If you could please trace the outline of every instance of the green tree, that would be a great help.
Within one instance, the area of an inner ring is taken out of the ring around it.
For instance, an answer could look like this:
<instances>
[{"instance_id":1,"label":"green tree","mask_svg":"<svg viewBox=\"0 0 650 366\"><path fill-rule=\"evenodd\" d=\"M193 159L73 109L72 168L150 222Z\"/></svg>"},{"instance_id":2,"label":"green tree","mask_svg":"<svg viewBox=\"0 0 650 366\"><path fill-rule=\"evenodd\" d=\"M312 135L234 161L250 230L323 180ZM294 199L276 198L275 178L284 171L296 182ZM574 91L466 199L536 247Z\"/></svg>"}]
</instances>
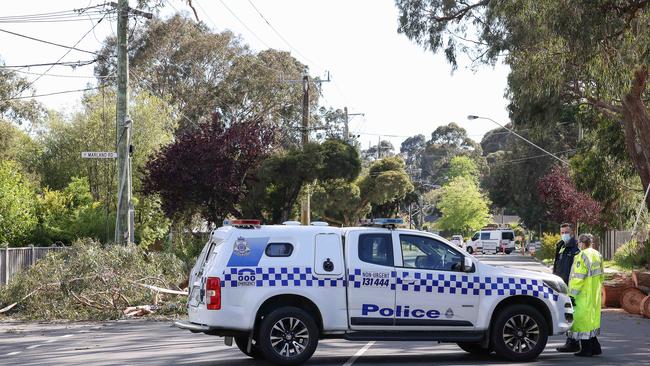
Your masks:
<instances>
[{"instance_id":1,"label":"green tree","mask_svg":"<svg viewBox=\"0 0 650 366\"><path fill-rule=\"evenodd\" d=\"M486 0L466 1L454 0L398 0L396 4L399 10L399 31L414 41L434 51L443 50L450 63L455 67L458 52L474 53L476 62L495 64L501 55L508 54L505 60L511 71L508 82L511 115L515 121L528 119L542 125L557 122L566 108L583 106L619 123L627 154L641 180L643 188L650 185L650 116L648 109L649 91L647 87L650 71L650 3L646 1L616 1L606 0L584 1L553 0L549 1L525 0L496 1ZM645 204L650 208L650 196Z\"/></svg>"},{"instance_id":2,"label":"green tree","mask_svg":"<svg viewBox=\"0 0 650 366\"><path fill-rule=\"evenodd\" d=\"M38 128L43 116L44 110L40 103L33 99L17 99L16 97L30 94L34 92L33 88L30 81L24 78L20 77L14 72L3 68L0 71L0 120L8 121L22 126L28 131L33 131ZM0 58L0 64L5 64Z\"/></svg>"},{"instance_id":3,"label":"green tree","mask_svg":"<svg viewBox=\"0 0 650 366\"><path fill-rule=\"evenodd\" d=\"M23 176L19 169L19 165L15 162L11 161L0 161L0 245L16 246L20 246L27 243L27 239L36 225L37 221L35 213L35 197L33 189Z\"/></svg>"},{"instance_id":4,"label":"green tree","mask_svg":"<svg viewBox=\"0 0 650 366\"><path fill-rule=\"evenodd\" d=\"M489 200L482 195L477 186L472 180L465 177L460 176L453 179L447 184L443 186L438 207L443 216L435 223L438 229L459 232L464 235L469 235L471 232L479 229L489 222Z\"/></svg>"},{"instance_id":5,"label":"green tree","mask_svg":"<svg viewBox=\"0 0 650 366\"><path fill-rule=\"evenodd\" d=\"M452 158L449 164L449 169L447 175L447 180L452 180L457 177L464 177L471 180L475 181L476 184L478 184L479 175L479 171L477 165L473 160L466 156L457 156Z\"/></svg>"},{"instance_id":6,"label":"green tree","mask_svg":"<svg viewBox=\"0 0 650 366\"><path fill-rule=\"evenodd\" d=\"M312 208L315 212L315 216L320 216L327 221L341 225L349 226L357 223L369 213L376 217L389 217L397 214L400 202L413 190L413 186L408 175L405 170L405 165L402 159L398 157L388 157L372 163L367 173L363 175L354 181L334 180L319 183L314 192L312 204Z\"/></svg>"},{"instance_id":7,"label":"green tree","mask_svg":"<svg viewBox=\"0 0 650 366\"><path fill-rule=\"evenodd\" d=\"M467 156L474 160L479 169L483 169L485 165L480 145L467 136L466 130L452 122L450 124L438 127L431 135L431 139L427 141L421 157L421 179L430 184L437 185L443 184L448 173L449 165L450 161L455 157L461 155Z\"/></svg>"},{"instance_id":8,"label":"green tree","mask_svg":"<svg viewBox=\"0 0 650 366\"><path fill-rule=\"evenodd\" d=\"M293 148L286 151L277 153L262 162L261 166L255 174L259 179L252 184L251 192L241 204L244 215L254 217L262 217L271 222L279 223L296 216L296 203L299 196L309 184L317 180L326 187L334 188L341 184L347 187L357 178L361 170L361 162L357 150L349 144L337 139L329 139L321 144L312 142L301 148ZM317 191L323 190L311 187Z\"/></svg>"}]
</instances>

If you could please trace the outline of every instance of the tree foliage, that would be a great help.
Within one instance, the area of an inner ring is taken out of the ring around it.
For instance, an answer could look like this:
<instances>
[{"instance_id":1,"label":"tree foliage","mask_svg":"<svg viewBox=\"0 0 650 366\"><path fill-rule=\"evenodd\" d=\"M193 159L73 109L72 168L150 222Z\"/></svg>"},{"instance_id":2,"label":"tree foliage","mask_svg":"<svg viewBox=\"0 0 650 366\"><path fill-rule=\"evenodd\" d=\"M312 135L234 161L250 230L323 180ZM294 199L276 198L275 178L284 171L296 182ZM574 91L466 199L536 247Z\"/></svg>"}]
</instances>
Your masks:
<instances>
[{"instance_id":1,"label":"tree foliage","mask_svg":"<svg viewBox=\"0 0 650 366\"><path fill-rule=\"evenodd\" d=\"M236 205L245 193L245 183L250 177L248 173L257 166L268 153L273 134L268 125L261 120L241 121L226 128L218 114L214 113L212 121L201 123L198 129L188 132L160 150L144 167L145 175L143 183L143 191L148 195L159 194L162 200L162 208L170 218L191 210L199 211L209 223L220 223L229 214L241 216Z\"/></svg>"},{"instance_id":2,"label":"tree foliage","mask_svg":"<svg viewBox=\"0 0 650 366\"><path fill-rule=\"evenodd\" d=\"M458 52L469 53L476 62L494 64L502 54L511 70L508 82L508 96L511 102L510 110L513 120L545 125L558 120L567 107L585 106L622 126L626 152L645 188L650 184L650 115L647 102L650 92L647 87L650 70L650 55L647 51L650 46L650 1L619 1L607 0L585 1L553 0L549 1L525 0L496 1L486 0L464 1L454 0L398 0L400 31L412 40L434 51L442 50L455 68ZM646 203L650 207L650 197Z\"/></svg>"},{"instance_id":3,"label":"tree foliage","mask_svg":"<svg viewBox=\"0 0 650 366\"><path fill-rule=\"evenodd\" d=\"M18 164L12 161L6 160L0 162L0 246L21 246L21 244L26 244L28 238L37 222L35 212L35 198L33 189L23 176L19 168Z\"/></svg>"},{"instance_id":4,"label":"tree foliage","mask_svg":"<svg viewBox=\"0 0 650 366\"><path fill-rule=\"evenodd\" d=\"M376 217L388 217L396 215L401 201L405 198L407 194L413 191L413 186L408 175L405 170L405 163L398 157L387 157L372 163L367 173L363 175L354 181L335 180L319 183L314 193L312 207L318 215L322 216L326 221L342 225L352 225L356 224L369 213Z\"/></svg>"},{"instance_id":5,"label":"tree foliage","mask_svg":"<svg viewBox=\"0 0 650 366\"><path fill-rule=\"evenodd\" d=\"M482 195L476 183L471 179L461 176L457 176L441 188L440 199L437 208L441 211L442 217L435 223L438 229L455 232L459 232L464 235L469 235L471 232L479 229L489 222L489 200Z\"/></svg>"},{"instance_id":6,"label":"tree foliage","mask_svg":"<svg viewBox=\"0 0 650 366\"><path fill-rule=\"evenodd\" d=\"M557 222L583 223L594 226L603 224L601 220L601 216L602 206L588 195L577 190L570 177L568 170L560 167L554 167L551 172L540 180L538 184L538 190L541 200L546 206L548 217Z\"/></svg>"}]
</instances>

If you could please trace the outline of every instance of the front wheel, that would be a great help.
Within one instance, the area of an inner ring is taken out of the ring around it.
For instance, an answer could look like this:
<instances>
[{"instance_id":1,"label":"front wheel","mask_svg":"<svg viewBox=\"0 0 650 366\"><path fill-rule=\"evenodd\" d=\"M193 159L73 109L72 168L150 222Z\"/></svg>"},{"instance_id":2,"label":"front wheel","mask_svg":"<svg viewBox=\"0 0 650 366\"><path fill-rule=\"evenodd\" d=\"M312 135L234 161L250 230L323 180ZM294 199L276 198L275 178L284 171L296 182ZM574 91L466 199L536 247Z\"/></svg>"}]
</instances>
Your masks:
<instances>
[{"instance_id":1,"label":"front wheel","mask_svg":"<svg viewBox=\"0 0 650 366\"><path fill-rule=\"evenodd\" d=\"M262 319L257 338L260 349L265 358L272 363L278 365L298 365L307 361L312 355L316 349L319 337L317 324L308 313L301 309L294 307L283 307L273 311Z\"/></svg>"},{"instance_id":2,"label":"front wheel","mask_svg":"<svg viewBox=\"0 0 650 366\"><path fill-rule=\"evenodd\" d=\"M507 307L498 313L492 324L491 337L491 344L498 355L511 361L529 361L535 359L544 349L546 345L548 337L548 329L544 318L539 311L528 305L513 305Z\"/></svg>"},{"instance_id":3,"label":"front wheel","mask_svg":"<svg viewBox=\"0 0 650 366\"><path fill-rule=\"evenodd\" d=\"M471 354L476 355L489 355L492 351L492 350L489 346L488 348L484 348L479 344L481 343L469 343L464 342L456 344L463 350Z\"/></svg>"},{"instance_id":4,"label":"front wheel","mask_svg":"<svg viewBox=\"0 0 650 366\"><path fill-rule=\"evenodd\" d=\"M472 247L470 246L469 247L468 246L466 250L469 254L473 254L474 251Z\"/></svg>"},{"instance_id":5,"label":"front wheel","mask_svg":"<svg viewBox=\"0 0 650 366\"><path fill-rule=\"evenodd\" d=\"M248 352L248 337L245 336L241 337L235 337L234 339L235 343L242 353L254 359L265 359L259 348L259 346L255 345L251 345L251 350L252 351Z\"/></svg>"}]
</instances>

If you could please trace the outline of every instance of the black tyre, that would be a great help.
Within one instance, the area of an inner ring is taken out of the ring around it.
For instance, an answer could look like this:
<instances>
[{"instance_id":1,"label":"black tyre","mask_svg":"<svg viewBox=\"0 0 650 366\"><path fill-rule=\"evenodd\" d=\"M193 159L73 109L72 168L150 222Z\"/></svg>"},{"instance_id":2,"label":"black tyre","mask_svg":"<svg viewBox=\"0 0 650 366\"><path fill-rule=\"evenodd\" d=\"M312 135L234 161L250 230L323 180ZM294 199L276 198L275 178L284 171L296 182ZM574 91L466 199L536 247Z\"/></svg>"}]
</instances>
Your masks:
<instances>
[{"instance_id":1,"label":"black tyre","mask_svg":"<svg viewBox=\"0 0 650 366\"><path fill-rule=\"evenodd\" d=\"M248 337L242 336L244 337L235 337L234 339L235 343L242 353L254 359L264 359L263 355L256 344L251 344L251 352L247 352L248 346Z\"/></svg>"},{"instance_id":2,"label":"black tyre","mask_svg":"<svg viewBox=\"0 0 650 366\"><path fill-rule=\"evenodd\" d=\"M476 355L488 355L493 351L491 347L485 348L484 348L478 343L457 343L458 346L463 350L471 354Z\"/></svg>"},{"instance_id":3,"label":"black tyre","mask_svg":"<svg viewBox=\"0 0 650 366\"><path fill-rule=\"evenodd\" d=\"M510 255L513 251L515 249L509 248L505 250L505 253L508 255Z\"/></svg>"},{"instance_id":4,"label":"black tyre","mask_svg":"<svg viewBox=\"0 0 650 366\"><path fill-rule=\"evenodd\" d=\"M469 245L466 249L466 250L469 254L473 254L474 251L472 247L470 246Z\"/></svg>"},{"instance_id":5,"label":"black tyre","mask_svg":"<svg viewBox=\"0 0 650 366\"><path fill-rule=\"evenodd\" d=\"M511 305L500 311L496 316L491 327L491 344L498 355L511 361L530 361L535 359L544 349L546 345L548 337L548 331L546 321L540 312L534 308L528 305Z\"/></svg>"},{"instance_id":6,"label":"black tyre","mask_svg":"<svg viewBox=\"0 0 650 366\"><path fill-rule=\"evenodd\" d=\"M283 307L273 311L262 319L257 335L259 349L267 360L276 365L298 365L307 361L312 355L316 349L318 343L319 331L313 317L303 310L295 307Z\"/></svg>"}]
</instances>

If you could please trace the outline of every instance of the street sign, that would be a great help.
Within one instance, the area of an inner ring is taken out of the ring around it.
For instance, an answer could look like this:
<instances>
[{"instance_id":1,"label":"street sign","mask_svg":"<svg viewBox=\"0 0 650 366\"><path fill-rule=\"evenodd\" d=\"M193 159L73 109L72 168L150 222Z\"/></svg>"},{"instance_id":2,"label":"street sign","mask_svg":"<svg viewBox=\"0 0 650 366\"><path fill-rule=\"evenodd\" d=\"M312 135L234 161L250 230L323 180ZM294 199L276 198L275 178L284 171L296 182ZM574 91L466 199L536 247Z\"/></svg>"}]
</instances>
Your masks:
<instances>
[{"instance_id":1,"label":"street sign","mask_svg":"<svg viewBox=\"0 0 650 366\"><path fill-rule=\"evenodd\" d=\"M115 152L82 152L81 155L82 158L87 158L94 159L92 158L101 159L106 159L117 158L117 153Z\"/></svg>"}]
</instances>

